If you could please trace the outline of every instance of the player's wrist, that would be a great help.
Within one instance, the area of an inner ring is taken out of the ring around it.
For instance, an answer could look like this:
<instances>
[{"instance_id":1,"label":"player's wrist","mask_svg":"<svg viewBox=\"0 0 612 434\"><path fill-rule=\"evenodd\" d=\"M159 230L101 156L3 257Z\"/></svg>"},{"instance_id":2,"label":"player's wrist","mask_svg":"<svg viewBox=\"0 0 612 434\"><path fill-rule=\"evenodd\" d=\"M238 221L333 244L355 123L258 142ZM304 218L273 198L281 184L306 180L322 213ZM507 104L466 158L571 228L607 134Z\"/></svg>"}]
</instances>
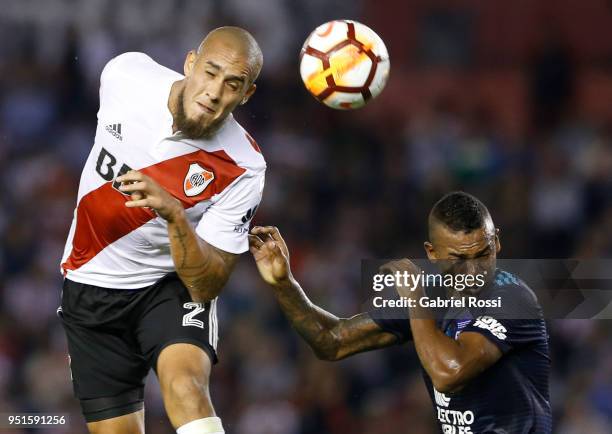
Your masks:
<instances>
[{"instance_id":1,"label":"player's wrist","mask_svg":"<svg viewBox=\"0 0 612 434\"><path fill-rule=\"evenodd\" d=\"M184 209L180 202L176 199L175 202L171 208L170 209L166 217L166 220L170 223L175 223L181 220L186 218Z\"/></svg>"},{"instance_id":2,"label":"player's wrist","mask_svg":"<svg viewBox=\"0 0 612 434\"><path fill-rule=\"evenodd\" d=\"M282 291L289 290L299 285L297 281L294 278L290 272L285 278L277 280L272 286L277 290Z\"/></svg>"}]
</instances>

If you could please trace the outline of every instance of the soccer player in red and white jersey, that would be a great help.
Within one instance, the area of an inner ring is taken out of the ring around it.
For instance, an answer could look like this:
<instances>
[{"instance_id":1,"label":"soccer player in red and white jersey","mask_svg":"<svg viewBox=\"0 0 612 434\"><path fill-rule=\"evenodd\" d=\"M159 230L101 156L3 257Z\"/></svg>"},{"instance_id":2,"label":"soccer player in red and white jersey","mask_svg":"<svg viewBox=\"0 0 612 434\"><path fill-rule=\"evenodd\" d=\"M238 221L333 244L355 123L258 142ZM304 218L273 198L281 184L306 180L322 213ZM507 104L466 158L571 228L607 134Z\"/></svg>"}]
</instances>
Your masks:
<instances>
[{"instance_id":1,"label":"soccer player in red and white jersey","mask_svg":"<svg viewBox=\"0 0 612 434\"><path fill-rule=\"evenodd\" d=\"M95 142L81 176L77 205L61 265L65 277L59 313L67 335L75 395L79 399L90 433L144 433L143 381L151 367L157 372L168 417L179 434L224 433L223 427L212 406L208 388L211 365L217 362L216 349L218 338L216 301L240 254L248 250L248 227L262 196L266 164L256 143L231 115L233 110L252 96L262 64L262 54L254 38L244 29L224 26L209 33L197 50L188 52L184 66L184 76L162 66L143 53L127 53L110 60L101 74L100 105Z\"/></svg>"}]
</instances>

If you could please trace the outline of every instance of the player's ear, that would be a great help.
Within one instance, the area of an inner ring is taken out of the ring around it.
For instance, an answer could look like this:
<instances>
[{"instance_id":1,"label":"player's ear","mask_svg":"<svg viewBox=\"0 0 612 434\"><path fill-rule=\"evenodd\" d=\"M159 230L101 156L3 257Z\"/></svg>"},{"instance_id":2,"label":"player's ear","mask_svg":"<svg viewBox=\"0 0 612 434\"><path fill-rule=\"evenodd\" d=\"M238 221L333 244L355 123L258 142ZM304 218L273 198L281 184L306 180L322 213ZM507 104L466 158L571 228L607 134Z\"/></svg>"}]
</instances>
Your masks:
<instances>
[{"instance_id":1,"label":"player's ear","mask_svg":"<svg viewBox=\"0 0 612 434\"><path fill-rule=\"evenodd\" d=\"M500 229L498 228L496 228L495 233L495 244L496 254L500 252L501 248L500 240L499 237Z\"/></svg>"},{"instance_id":2,"label":"player's ear","mask_svg":"<svg viewBox=\"0 0 612 434\"><path fill-rule=\"evenodd\" d=\"M425 242L424 243L424 248L426 252L428 259L433 261L437 259L437 258L434 247L433 246L431 242L427 241Z\"/></svg>"},{"instance_id":3,"label":"player's ear","mask_svg":"<svg viewBox=\"0 0 612 434\"><path fill-rule=\"evenodd\" d=\"M189 76L195 65L195 63L197 59L197 53L193 50L191 50L187 53L186 58L184 64L184 74L185 76Z\"/></svg>"},{"instance_id":4,"label":"player's ear","mask_svg":"<svg viewBox=\"0 0 612 434\"><path fill-rule=\"evenodd\" d=\"M246 104L246 103L251 97L254 93L257 87L255 83L252 83L249 88L246 92L243 98L239 104L242 105Z\"/></svg>"}]
</instances>

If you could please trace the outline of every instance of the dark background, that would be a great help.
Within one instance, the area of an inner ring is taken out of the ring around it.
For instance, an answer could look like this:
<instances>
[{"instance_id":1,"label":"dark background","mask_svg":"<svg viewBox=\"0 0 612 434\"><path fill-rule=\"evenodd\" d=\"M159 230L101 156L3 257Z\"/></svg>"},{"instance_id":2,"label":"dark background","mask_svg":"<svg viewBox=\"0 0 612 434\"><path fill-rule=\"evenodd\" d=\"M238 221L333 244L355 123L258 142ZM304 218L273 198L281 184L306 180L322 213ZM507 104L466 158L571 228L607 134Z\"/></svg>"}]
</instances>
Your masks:
<instances>
[{"instance_id":1,"label":"dark background","mask_svg":"<svg viewBox=\"0 0 612 434\"><path fill-rule=\"evenodd\" d=\"M255 97L235 115L261 146L269 166L264 198L255 223L278 225L291 248L294 271L313 300L339 315L357 314L364 300L357 296L361 258L423 256L427 210L445 191L462 188L486 202L501 233L502 258L611 257L612 245L612 2L604 0L426 1L254 0L250 1L140 0L1 0L0 15L0 412L33 411L70 412L71 428L45 431L85 433L77 402L72 398L65 339L55 314L61 286L59 263L75 203L80 172L94 139L99 73L107 60L124 51L144 51L162 64L181 71L184 56L211 28L227 24L242 25L254 34L263 48L265 64ZM318 361L282 318L269 290L259 281L250 257L246 254L220 299L220 363L214 370L211 396L229 434L367 434L433 433L434 419L411 345L358 356L336 364ZM317 103L304 89L298 75L298 52L305 38L317 25L334 18L352 18L371 26L385 41L391 57L391 79L380 97L364 109L338 113ZM551 388L556 434L609 433L612 427L612 334L610 321L560 320L549 323L553 361ZM171 433L153 375L147 390L147 432Z\"/></svg>"}]
</instances>

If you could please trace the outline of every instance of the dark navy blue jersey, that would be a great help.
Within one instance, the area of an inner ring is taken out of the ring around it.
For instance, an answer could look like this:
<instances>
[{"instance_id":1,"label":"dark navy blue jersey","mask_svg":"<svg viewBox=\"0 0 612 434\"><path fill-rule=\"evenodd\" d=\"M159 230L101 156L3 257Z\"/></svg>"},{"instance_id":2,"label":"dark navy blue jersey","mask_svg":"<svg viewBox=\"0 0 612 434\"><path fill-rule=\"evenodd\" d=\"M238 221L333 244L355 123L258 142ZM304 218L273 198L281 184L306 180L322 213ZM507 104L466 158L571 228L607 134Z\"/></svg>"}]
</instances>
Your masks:
<instances>
[{"instance_id":1,"label":"dark navy blue jersey","mask_svg":"<svg viewBox=\"0 0 612 434\"><path fill-rule=\"evenodd\" d=\"M512 274L498 269L493 282L482 290L477 299L499 301L502 307L454 307L447 309L437 322L440 329L448 336L455 339L463 332L480 333L496 345L503 355L497 362L471 381L458 392L444 394L435 390L429 376L424 372L425 382L430 395L441 431L445 434L484 433L504 434L527 433L547 434L552 432L552 420L549 393L550 362L547 331L541 308L534 294L526 284ZM402 342L412 339L407 309L400 308L371 310L370 316L383 330L395 334Z\"/></svg>"}]
</instances>

